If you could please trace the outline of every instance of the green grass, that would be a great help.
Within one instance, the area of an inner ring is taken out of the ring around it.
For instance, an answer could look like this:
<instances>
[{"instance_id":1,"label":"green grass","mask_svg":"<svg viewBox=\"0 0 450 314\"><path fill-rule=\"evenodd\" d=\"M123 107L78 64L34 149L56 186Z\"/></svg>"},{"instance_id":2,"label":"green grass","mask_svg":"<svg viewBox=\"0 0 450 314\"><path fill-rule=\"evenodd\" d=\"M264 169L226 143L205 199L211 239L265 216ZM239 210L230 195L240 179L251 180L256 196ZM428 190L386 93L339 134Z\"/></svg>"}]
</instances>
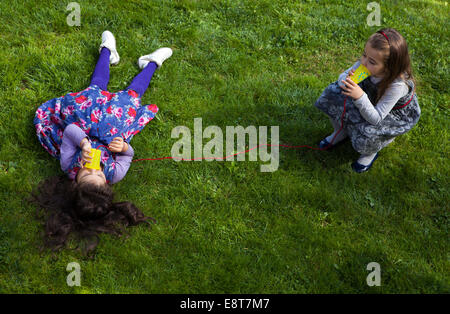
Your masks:
<instances>
[{"instance_id":1,"label":"green grass","mask_svg":"<svg viewBox=\"0 0 450 314\"><path fill-rule=\"evenodd\" d=\"M445 1L381 1L382 26L366 26L366 3L358 1L165 1L77 1L81 6L81 26L67 26L66 1L0 1L0 293L449 293L449 287L449 113L449 78L448 69L449 7ZM204 126L280 126L280 143L313 146L332 131L328 117L312 106L325 87L358 58L367 38L380 27L395 27L408 41L422 114L417 126L385 148L371 170L363 174L355 174L349 165L359 157L348 142L332 152L280 148L280 168L272 173L259 172L260 162L205 162L143 161L132 165L125 179L114 186L118 199L132 201L148 215L158 219L150 232L143 226L130 229L131 237L125 239L103 234L94 259L86 259L77 251L65 250L55 256L47 252L39 253L41 225L34 217L34 208L25 200L34 186L46 177L62 173L59 165L38 143L32 122L36 108L46 100L86 88L97 60L101 33L107 29L114 33L122 61L111 69L110 92L126 88L138 71L137 58L162 46L171 46L175 53L155 74L142 103L156 103L161 108L157 116L133 141L135 159L170 156L175 139L170 136L173 127L184 125L193 130L194 117L202 117ZM66 265L71 262L79 262L82 275L81 287L68 287ZM381 265L381 287L368 287L366 265L375 261Z\"/></svg>"}]
</instances>

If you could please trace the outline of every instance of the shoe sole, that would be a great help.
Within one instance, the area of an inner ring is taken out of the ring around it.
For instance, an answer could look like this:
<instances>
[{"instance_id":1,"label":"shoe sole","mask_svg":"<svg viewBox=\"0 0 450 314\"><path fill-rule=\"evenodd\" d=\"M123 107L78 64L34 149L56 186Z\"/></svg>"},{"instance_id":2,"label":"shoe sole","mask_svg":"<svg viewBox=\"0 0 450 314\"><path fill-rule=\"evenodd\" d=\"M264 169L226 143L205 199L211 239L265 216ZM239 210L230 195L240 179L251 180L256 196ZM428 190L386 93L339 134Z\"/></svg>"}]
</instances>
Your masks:
<instances>
[{"instance_id":1,"label":"shoe sole","mask_svg":"<svg viewBox=\"0 0 450 314\"><path fill-rule=\"evenodd\" d=\"M323 150L324 151L329 151L333 149L347 141L349 139L348 137L343 140L335 144L330 146L327 149L325 145L325 148L321 148L320 145L320 143L323 141L321 140L318 145L319 149Z\"/></svg>"},{"instance_id":2,"label":"shoe sole","mask_svg":"<svg viewBox=\"0 0 450 314\"><path fill-rule=\"evenodd\" d=\"M373 164L378 157L379 157L378 152L377 154L372 161L368 166L363 166L368 168L365 170L361 170L355 169L356 164L359 164L356 162L352 163L352 168L355 172L360 173L367 172L373 165Z\"/></svg>"}]
</instances>

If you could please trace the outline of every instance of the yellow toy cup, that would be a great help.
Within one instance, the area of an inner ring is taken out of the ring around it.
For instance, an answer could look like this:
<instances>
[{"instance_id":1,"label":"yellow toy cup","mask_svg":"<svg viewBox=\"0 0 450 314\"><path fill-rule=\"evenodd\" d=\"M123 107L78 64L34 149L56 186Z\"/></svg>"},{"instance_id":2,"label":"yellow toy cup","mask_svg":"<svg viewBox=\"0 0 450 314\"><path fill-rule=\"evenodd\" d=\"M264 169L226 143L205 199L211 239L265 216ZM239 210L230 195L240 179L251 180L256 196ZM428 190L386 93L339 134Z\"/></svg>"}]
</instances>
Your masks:
<instances>
[{"instance_id":1,"label":"yellow toy cup","mask_svg":"<svg viewBox=\"0 0 450 314\"><path fill-rule=\"evenodd\" d=\"M362 64L360 64L358 68L357 68L352 76L350 76L350 79L354 81L357 85L359 83L371 75L370 71Z\"/></svg>"},{"instance_id":2,"label":"yellow toy cup","mask_svg":"<svg viewBox=\"0 0 450 314\"><path fill-rule=\"evenodd\" d=\"M87 168L100 170L100 164L101 150L91 148L91 153L88 155L93 158L91 162L86 162L84 166Z\"/></svg>"}]
</instances>

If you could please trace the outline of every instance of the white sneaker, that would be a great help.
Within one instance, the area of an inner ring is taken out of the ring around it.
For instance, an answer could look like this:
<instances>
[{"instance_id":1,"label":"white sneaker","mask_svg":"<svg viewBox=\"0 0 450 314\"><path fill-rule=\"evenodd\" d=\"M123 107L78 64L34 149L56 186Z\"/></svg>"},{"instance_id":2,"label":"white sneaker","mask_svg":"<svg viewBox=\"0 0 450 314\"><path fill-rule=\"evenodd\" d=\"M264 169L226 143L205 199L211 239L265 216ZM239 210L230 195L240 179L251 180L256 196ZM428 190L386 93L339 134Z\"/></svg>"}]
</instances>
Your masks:
<instances>
[{"instance_id":1,"label":"white sneaker","mask_svg":"<svg viewBox=\"0 0 450 314\"><path fill-rule=\"evenodd\" d=\"M118 63L120 59L119 55L116 49L116 42L113 34L109 31L104 31L102 34L102 42L99 49L99 52L101 52L102 48L105 47L109 49L111 53L110 58L110 64L114 65L118 64Z\"/></svg>"},{"instance_id":2,"label":"white sneaker","mask_svg":"<svg viewBox=\"0 0 450 314\"><path fill-rule=\"evenodd\" d=\"M145 68L149 62L155 62L159 68L165 60L171 57L172 53L173 53L171 48L163 47L165 48L160 48L148 55L142 56L138 59L138 64L141 69Z\"/></svg>"}]
</instances>

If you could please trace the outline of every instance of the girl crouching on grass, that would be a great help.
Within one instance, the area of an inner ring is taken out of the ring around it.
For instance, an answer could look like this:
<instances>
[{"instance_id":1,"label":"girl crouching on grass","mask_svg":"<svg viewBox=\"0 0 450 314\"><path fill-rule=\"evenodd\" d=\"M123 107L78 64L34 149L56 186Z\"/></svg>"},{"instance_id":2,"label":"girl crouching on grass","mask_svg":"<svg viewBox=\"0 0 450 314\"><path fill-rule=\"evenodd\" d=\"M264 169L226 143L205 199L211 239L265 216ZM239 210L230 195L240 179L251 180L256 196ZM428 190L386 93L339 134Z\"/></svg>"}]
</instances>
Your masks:
<instances>
[{"instance_id":1,"label":"girl crouching on grass","mask_svg":"<svg viewBox=\"0 0 450 314\"><path fill-rule=\"evenodd\" d=\"M359 159L352 164L352 169L359 173L369 170L374 162L378 157L378 152L394 140L398 136L407 132L418 122L421 112L415 90L415 81L412 75L409 53L406 41L397 30L390 28L384 28L371 35L366 43L362 57L350 68L340 75L338 81L330 84L316 102L315 106L327 114L334 128L334 132L319 143L319 148L326 150L331 148L346 138L350 137L353 148L361 154ZM349 78L361 63L372 73L370 77L357 84ZM344 108L344 102L346 107L342 122L341 120Z\"/></svg>"},{"instance_id":2,"label":"girl crouching on grass","mask_svg":"<svg viewBox=\"0 0 450 314\"><path fill-rule=\"evenodd\" d=\"M89 87L79 93L69 93L64 96L47 101L37 109L34 121L38 140L49 153L60 161L61 168L68 175L48 179L40 183L32 195L34 202L42 209L47 217L44 241L47 246L56 250L64 247L69 235L73 232L86 239L94 239L86 247L86 252L92 251L98 243L98 233L103 232L117 234L121 234L121 226L135 225L153 219L144 215L136 206L129 202L114 203L111 185L121 180L128 171L134 152L130 144L132 137L143 129L148 122L153 119L158 110L156 105L141 105L141 98L148 87L153 74L172 53L171 48L161 48L151 54L140 57L138 61L139 67L143 69L126 89L115 93L108 92L107 87L109 80L109 65L118 63L120 58L117 52L115 38L111 32L105 31L102 35L102 43L99 50L100 56L95 68ZM93 147L101 151L101 170L85 168L84 164L92 160L89 154Z\"/></svg>"}]
</instances>

